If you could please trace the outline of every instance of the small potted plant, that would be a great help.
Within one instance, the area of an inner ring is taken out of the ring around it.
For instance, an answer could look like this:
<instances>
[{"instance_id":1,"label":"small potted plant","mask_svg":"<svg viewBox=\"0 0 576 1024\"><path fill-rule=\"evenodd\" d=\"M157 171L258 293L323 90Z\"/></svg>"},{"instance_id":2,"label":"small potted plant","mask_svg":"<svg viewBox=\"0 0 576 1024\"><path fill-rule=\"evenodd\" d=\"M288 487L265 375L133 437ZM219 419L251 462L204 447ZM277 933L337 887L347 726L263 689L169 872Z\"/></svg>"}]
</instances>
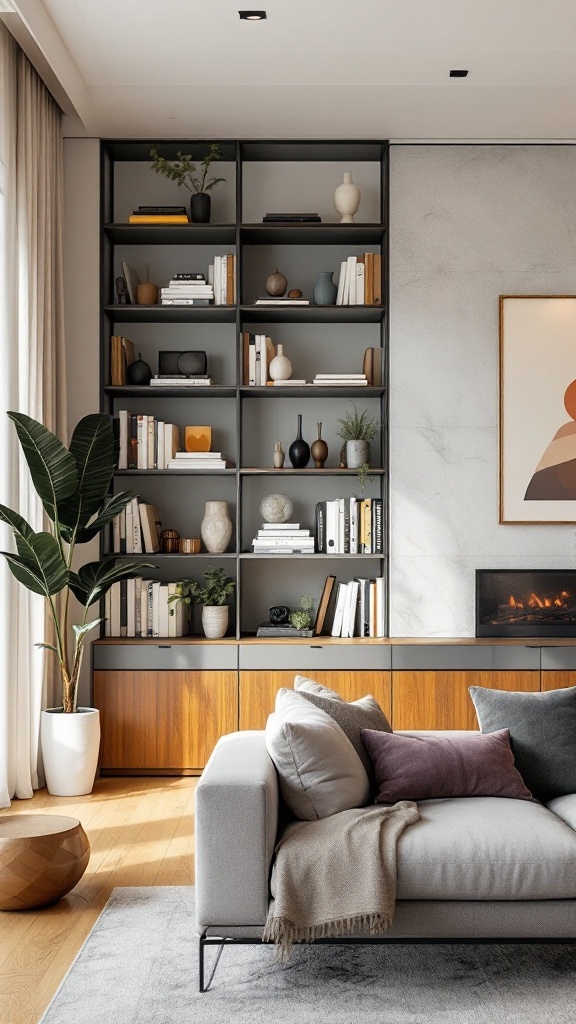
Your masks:
<instances>
[{"instance_id":1,"label":"small potted plant","mask_svg":"<svg viewBox=\"0 0 576 1024\"><path fill-rule=\"evenodd\" d=\"M209 193L217 184L226 180L224 177L208 178L208 173L211 163L223 159L224 155L217 143L211 143L206 154L197 167L192 161L191 155L177 152L177 160L171 161L160 155L156 146L151 149L150 155L153 159L152 169L177 183L179 187L184 186L192 193L191 200L191 220L196 223L209 223L211 212L211 198Z\"/></svg>"},{"instance_id":2,"label":"small potted plant","mask_svg":"<svg viewBox=\"0 0 576 1024\"><path fill-rule=\"evenodd\" d=\"M235 580L226 576L223 568L209 568L203 573L204 583L189 579L181 580L177 585L177 594L170 600L177 600L188 606L193 603L202 605L202 624L205 636L210 639L219 639L224 637L228 627L229 605L226 603L233 592L236 585Z\"/></svg>"},{"instance_id":3,"label":"small potted plant","mask_svg":"<svg viewBox=\"0 0 576 1024\"><path fill-rule=\"evenodd\" d=\"M355 405L351 402L354 412L345 412L343 418L338 419L339 427L336 434L346 443L346 459L348 468L359 469L369 467L370 443L376 436L380 428L380 420L376 417L370 417L367 409L359 413Z\"/></svg>"},{"instance_id":4,"label":"small potted plant","mask_svg":"<svg viewBox=\"0 0 576 1024\"><path fill-rule=\"evenodd\" d=\"M290 623L295 629L302 630L309 629L311 625L314 601L312 595L304 594L301 598L299 608L292 611L290 615Z\"/></svg>"}]
</instances>

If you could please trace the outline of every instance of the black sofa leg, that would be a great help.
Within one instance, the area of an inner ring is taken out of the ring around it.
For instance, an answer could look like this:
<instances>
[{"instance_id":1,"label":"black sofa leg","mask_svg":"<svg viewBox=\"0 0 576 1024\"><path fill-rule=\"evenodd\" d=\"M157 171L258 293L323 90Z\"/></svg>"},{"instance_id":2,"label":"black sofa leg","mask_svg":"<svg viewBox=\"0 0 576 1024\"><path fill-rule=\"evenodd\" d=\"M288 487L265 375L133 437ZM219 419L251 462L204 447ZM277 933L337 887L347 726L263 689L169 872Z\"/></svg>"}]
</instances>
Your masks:
<instances>
[{"instance_id":1,"label":"black sofa leg","mask_svg":"<svg viewBox=\"0 0 576 1024\"><path fill-rule=\"evenodd\" d=\"M226 939L211 939L206 937L206 931L200 935L199 942L199 992L203 993L207 992L214 977L222 953L227 941ZM219 946L213 967L207 982L205 982L205 950L206 946Z\"/></svg>"}]
</instances>

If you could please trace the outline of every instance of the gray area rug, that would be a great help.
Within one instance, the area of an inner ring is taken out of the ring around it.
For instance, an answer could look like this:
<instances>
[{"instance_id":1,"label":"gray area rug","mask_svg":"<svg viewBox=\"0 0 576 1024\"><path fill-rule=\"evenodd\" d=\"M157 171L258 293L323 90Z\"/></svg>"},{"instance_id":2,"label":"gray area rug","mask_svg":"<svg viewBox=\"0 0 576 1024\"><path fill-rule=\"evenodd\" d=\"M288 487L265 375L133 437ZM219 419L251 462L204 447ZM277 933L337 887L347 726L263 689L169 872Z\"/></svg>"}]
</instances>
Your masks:
<instances>
[{"instance_id":1,"label":"gray area rug","mask_svg":"<svg viewBox=\"0 0 576 1024\"><path fill-rule=\"evenodd\" d=\"M342 946L296 948L288 965L276 965L272 947L250 946L225 949L209 993L198 994L197 938L194 927L193 889L189 887L116 888L40 1023L47 1024L276 1024L474 1024L574 1024L576 1018L576 950L570 946ZM213 948L206 954L212 964Z\"/></svg>"}]
</instances>

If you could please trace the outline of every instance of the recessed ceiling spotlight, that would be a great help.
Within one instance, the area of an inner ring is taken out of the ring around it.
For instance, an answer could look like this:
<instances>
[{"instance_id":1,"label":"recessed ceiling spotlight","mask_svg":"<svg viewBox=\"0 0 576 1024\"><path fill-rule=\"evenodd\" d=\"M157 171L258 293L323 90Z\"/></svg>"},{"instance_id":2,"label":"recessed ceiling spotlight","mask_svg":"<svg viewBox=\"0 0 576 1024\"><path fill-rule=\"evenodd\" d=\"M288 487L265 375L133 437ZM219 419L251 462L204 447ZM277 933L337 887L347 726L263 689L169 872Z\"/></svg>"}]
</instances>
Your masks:
<instances>
[{"instance_id":1,"label":"recessed ceiling spotlight","mask_svg":"<svg viewBox=\"0 0 576 1024\"><path fill-rule=\"evenodd\" d=\"M449 76L453 78L462 78L467 77L468 73L469 73L467 69L453 69L449 71Z\"/></svg>"},{"instance_id":2,"label":"recessed ceiling spotlight","mask_svg":"<svg viewBox=\"0 0 576 1024\"><path fill-rule=\"evenodd\" d=\"M265 10L242 10L238 12L241 20L258 21L267 19L267 14Z\"/></svg>"}]
</instances>

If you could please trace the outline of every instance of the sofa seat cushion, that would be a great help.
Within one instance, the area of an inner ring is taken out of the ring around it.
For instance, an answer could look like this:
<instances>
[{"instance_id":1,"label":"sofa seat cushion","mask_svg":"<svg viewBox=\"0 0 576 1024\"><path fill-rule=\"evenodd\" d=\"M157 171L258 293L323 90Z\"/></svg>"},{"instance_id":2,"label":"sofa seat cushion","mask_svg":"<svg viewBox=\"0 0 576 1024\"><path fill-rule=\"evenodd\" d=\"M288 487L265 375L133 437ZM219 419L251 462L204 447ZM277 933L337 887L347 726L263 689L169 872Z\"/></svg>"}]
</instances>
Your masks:
<instances>
[{"instance_id":1,"label":"sofa seat cushion","mask_svg":"<svg viewBox=\"0 0 576 1024\"><path fill-rule=\"evenodd\" d=\"M529 900L576 898L576 832L544 806L533 802L493 797L468 797L456 799L419 801L420 820L403 833L398 844L398 873L397 898L403 900Z\"/></svg>"},{"instance_id":2,"label":"sofa seat cushion","mask_svg":"<svg viewBox=\"0 0 576 1024\"><path fill-rule=\"evenodd\" d=\"M568 794L555 798L548 802L546 806L556 815L560 818L572 829L576 832L576 794Z\"/></svg>"}]
</instances>

